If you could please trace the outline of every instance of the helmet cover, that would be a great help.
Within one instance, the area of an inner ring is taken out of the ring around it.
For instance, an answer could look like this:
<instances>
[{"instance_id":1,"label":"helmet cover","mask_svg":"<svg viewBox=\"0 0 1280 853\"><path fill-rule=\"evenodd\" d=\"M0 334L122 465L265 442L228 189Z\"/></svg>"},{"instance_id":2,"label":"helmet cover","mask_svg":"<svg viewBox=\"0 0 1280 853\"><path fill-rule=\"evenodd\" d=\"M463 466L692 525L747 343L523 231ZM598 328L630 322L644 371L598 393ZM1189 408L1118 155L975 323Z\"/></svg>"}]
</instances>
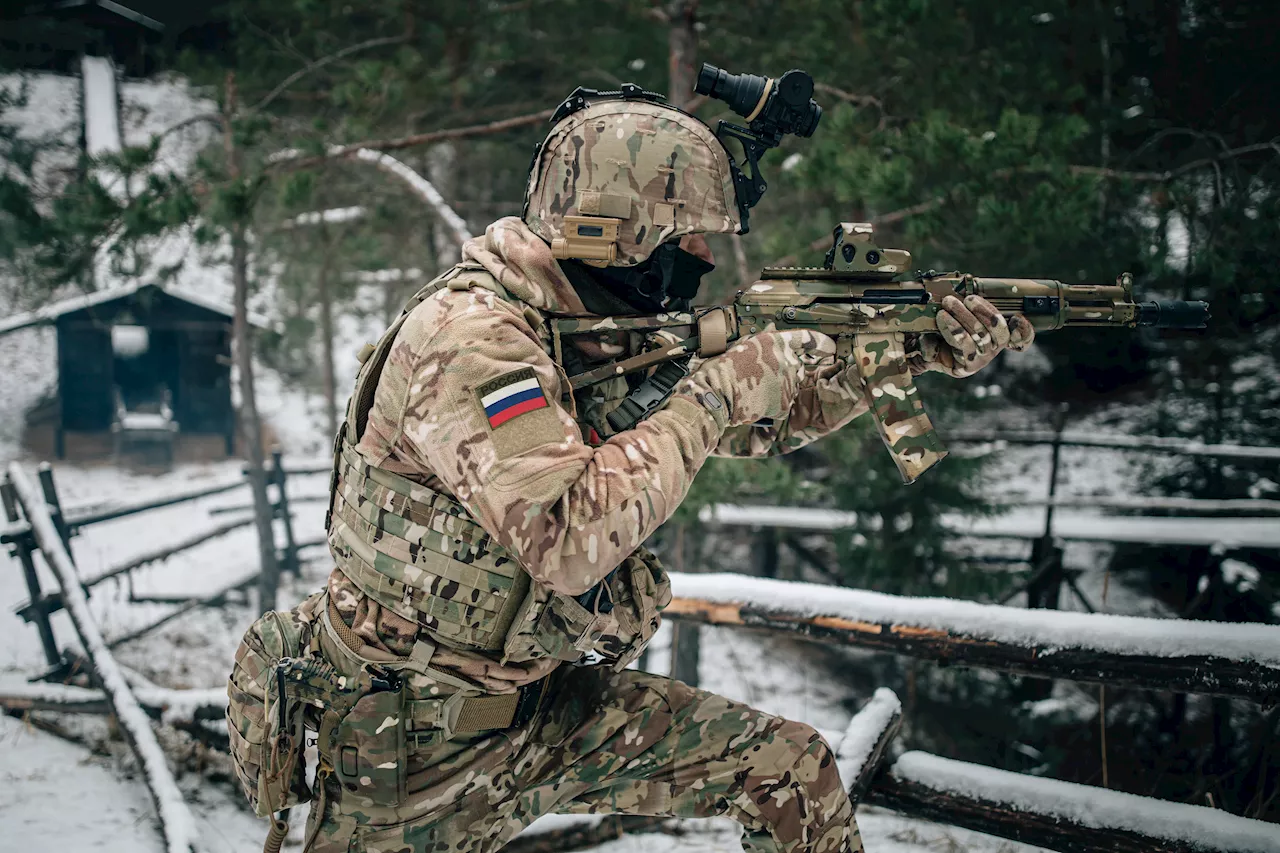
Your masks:
<instances>
[{"instance_id":1,"label":"helmet cover","mask_svg":"<svg viewBox=\"0 0 1280 853\"><path fill-rule=\"evenodd\" d=\"M690 233L739 233L741 226L727 151L709 128L698 119L663 103L619 99L595 102L563 118L553 128L536 154L526 193L524 222L543 239L552 244L566 237L566 217L611 217L618 220L616 256L607 265L627 267L643 263L659 245Z\"/></svg>"}]
</instances>

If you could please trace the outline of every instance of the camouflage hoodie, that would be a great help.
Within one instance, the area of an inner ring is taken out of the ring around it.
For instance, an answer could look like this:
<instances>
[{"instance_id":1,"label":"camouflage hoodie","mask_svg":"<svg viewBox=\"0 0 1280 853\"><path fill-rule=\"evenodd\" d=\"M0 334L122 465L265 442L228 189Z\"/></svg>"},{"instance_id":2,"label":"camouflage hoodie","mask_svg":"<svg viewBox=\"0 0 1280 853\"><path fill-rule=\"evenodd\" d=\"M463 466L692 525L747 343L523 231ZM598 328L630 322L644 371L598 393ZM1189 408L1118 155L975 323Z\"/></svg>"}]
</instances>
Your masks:
<instances>
[{"instance_id":1,"label":"camouflage hoodie","mask_svg":"<svg viewBox=\"0 0 1280 853\"><path fill-rule=\"evenodd\" d=\"M585 313L586 309L542 240L516 217L501 219L463 247L464 268L443 288L414 308L398 334L379 382L367 429L356 450L373 465L392 470L456 497L539 584L573 596L591 588L632 552L674 512L709 454L757 455L794 449L844 424L865 409L860 381L836 359L828 338L802 379L790 416L775 426L725 429L723 414L705 409L688 387L680 387L664 408L633 429L598 443L584 435L564 371L551 359L543 327L543 313ZM418 627L364 597L337 569L328 585L339 611L366 644L389 654L408 654ZM432 664L453 669L493 691L507 690L548 673L556 661L503 665L480 654L439 649ZM588 362L618 354L623 342L606 339L582 348Z\"/></svg>"}]
</instances>

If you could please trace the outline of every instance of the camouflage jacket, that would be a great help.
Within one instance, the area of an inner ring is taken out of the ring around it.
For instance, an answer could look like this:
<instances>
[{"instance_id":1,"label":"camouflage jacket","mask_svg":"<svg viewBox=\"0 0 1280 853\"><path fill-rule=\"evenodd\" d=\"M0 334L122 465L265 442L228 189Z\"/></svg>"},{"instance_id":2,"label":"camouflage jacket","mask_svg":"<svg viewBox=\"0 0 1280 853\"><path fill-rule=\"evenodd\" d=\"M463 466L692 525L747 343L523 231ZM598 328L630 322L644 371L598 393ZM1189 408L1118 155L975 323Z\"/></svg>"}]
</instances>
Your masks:
<instances>
[{"instance_id":1,"label":"camouflage jacket","mask_svg":"<svg viewBox=\"0 0 1280 853\"><path fill-rule=\"evenodd\" d=\"M808 370L790 416L772 426L729 428L680 387L665 407L631 430L600 440L602 417L620 397L618 389L596 389L574 400L564 369L553 360L544 314L586 314L584 305L552 257L548 245L516 217L501 219L463 247L464 268L443 288L414 308L397 336L378 384L369 421L357 450L369 462L454 496L521 564L536 583L573 596L588 590L617 566L674 512L708 455L756 456L793 450L841 426L866 409L860 379L832 356ZM365 643L393 654L406 654L418 627L366 598L336 569L328 586L339 611ZM556 661L503 666L478 654L440 650L432 664L454 669L492 689L504 689L545 675ZM580 344L584 361L615 357L634 342L610 336Z\"/></svg>"}]
</instances>

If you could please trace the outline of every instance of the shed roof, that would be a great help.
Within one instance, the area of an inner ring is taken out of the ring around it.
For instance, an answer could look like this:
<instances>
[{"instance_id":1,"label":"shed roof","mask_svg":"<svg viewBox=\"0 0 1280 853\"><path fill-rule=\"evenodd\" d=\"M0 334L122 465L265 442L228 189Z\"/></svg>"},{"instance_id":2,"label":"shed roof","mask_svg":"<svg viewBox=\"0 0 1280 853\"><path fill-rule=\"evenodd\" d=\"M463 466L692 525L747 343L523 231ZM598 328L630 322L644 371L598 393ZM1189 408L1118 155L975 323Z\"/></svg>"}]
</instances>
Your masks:
<instances>
[{"instance_id":1,"label":"shed roof","mask_svg":"<svg viewBox=\"0 0 1280 853\"><path fill-rule=\"evenodd\" d=\"M174 298L230 318L234 317L234 309L232 305L202 294L178 288L166 288L152 282L137 282L129 285L81 294L31 311L18 313L0 319L0 335L30 327L52 323L65 314L129 297L149 288L157 289ZM254 325L263 327L268 325L267 317L250 311L249 320Z\"/></svg>"}]
</instances>

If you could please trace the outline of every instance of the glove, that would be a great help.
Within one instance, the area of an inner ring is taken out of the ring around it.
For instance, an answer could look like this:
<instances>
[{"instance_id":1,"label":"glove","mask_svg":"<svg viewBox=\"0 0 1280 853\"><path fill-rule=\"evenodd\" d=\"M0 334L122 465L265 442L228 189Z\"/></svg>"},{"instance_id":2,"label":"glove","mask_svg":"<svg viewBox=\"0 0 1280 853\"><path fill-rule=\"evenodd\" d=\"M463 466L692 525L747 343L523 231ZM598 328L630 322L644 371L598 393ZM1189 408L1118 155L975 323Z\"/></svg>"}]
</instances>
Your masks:
<instances>
[{"instance_id":1,"label":"glove","mask_svg":"<svg viewBox=\"0 0 1280 853\"><path fill-rule=\"evenodd\" d=\"M990 302L977 295L966 296L962 302L957 296L949 295L943 298L937 317L938 333L922 333L914 342L909 335L906 342L908 362L912 374L917 375L929 371L941 372L958 379L972 375L987 365L1005 348L1024 352L1034 340L1034 328L1022 314L1016 314L1008 321Z\"/></svg>"},{"instance_id":2,"label":"glove","mask_svg":"<svg viewBox=\"0 0 1280 853\"><path fill-rule=\"evenodd\" d=\"M685 381L689 390L704 407L713 410L722 405L726 408L727 426L733 427L770 419L781 419L789 414L807 370L831 362L835 353L835 343L829 336L809 330L765 331L740 340L724 353L701 362Z\"/></svg>"}]
</instances>

